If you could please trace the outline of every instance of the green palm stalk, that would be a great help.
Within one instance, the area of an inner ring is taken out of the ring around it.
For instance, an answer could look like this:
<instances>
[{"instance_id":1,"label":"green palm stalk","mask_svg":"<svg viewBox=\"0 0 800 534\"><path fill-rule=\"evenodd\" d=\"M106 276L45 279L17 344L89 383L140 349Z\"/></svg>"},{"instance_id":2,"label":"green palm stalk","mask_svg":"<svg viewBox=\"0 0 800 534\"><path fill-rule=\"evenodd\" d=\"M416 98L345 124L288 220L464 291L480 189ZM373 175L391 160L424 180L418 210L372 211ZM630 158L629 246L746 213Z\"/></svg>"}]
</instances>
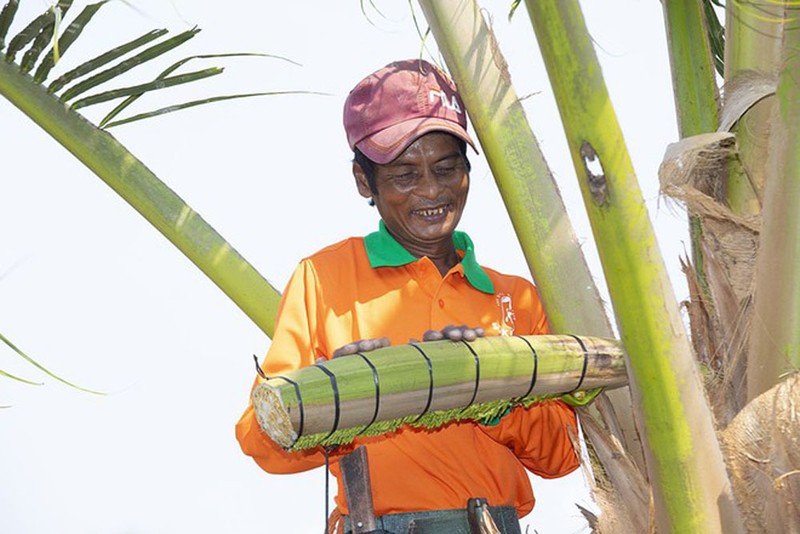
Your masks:
<instances>
[{"instance_id":1,"label":"green palm stalk","mask_svg":"<svg viewBox=\"0 0 800 534\"><path fill-rule=\"evenodd\" d=\"M223 290L268 336L272 334L280 294L228 243L198 214L108 133L101 130L70 109L10 63L0 53L0 93L26 114L96 174L141 214Z\"/></svg>"},{"instance_id":2,"label":"green palm stalk","mask_svg":"<svg viewBox=\"0 0 800 534\"><path fill-rule=\"evenodd\" d=\"M779 75L783 24L781 3L746 0L726 2L726 40L724 77L727 84L732 84L739 78L755 73L771 77ZM769 149L768 139L773 105L773 100L764 100L756 105L740 118L735 129L740 154L746 173L731 172L727 184L727 199L734 212L743 215L760 213L761 209L761 199L768 173L767 165Z\"/></svg>"},{"instance_id":3,"label":"green palm stalk","mask_svg":"<svg viewBox=\"0 0 800 534\"><path fill-rule=\"evenodd\" d=\"M526 3L557 101L608 286L627 356L626 365L644 437L648 473L653 490L657 526L660 532L738 532L741 527L711 415L699 374L627 150L577 1L538 0Z\"/></svg>"},{"instance_id":4,"label":"green palm stalk","mask_svg":"<svg viewBox=\"0 0 800 534\"><path fill-rule=\"evenodd\" d=\"M707 36L705 20L701 2L694 0L675 0L663 4L667 32L676 109L678 114L678 125L681 138L704 133L716 131L718 123L718 92L712 60L711 46Z\"/></svg>"},{"instance_id":5,"label":"green palm stalk","mask_svg":"<svg viewBox=\"0 0 800 534\"><path fill-rule=\"evenodd\" d=\"M770 143L772 150L770 166L772 172L765 186L762 230L756 268L756 284L751 343L752 357L748 363L748 397L752 399L775 385L786 368L800 368L800 278L797 273L800 262L800 170L800 133L797 126L800 122L800 22L800 8L787 3L782 17L787 21L783 41L783 67L778 88L777 113L773 115Z\"/></svg>"},{"instance_id":6,"label":"green palm stalk","mask_svg":"<svg viewBox=\"0 0 800 534\"><path fill-rule=\"evenodd\" d=\"M704 20L703 3L696 0L677 0L663 3L663 8L666 22L676 109L678 114L678 125L681 138L715 131L718 123L718 115L717 104L719 96L712 61L711 43L707 37L706 25ZM692 257L698 279L706 297L710 298L702 247L702 225L700 217L690 212L689 216Z\"/></svg>"},{"instance_id":7,"label":"green palm stalk","mask_svg":"<svg viewBox=\"0 0 800 534\"><path fill-rule=\"evenodd\" d=\"M303 449L315 446L349 443L358 435L376 435L393 431L403 424L433 428L458 420L496 421L515 406L531 404L563 393L584 391L600 387L618 387L626 381L622 351L618 342L600 338L549 335L543 336L486 337L470 342L439 341L396 346L334 359L266 380L256 386L251 397L260 426L273 440L286 448ZM594 395L576 395L580 402L588 402Z\"/></svg>"},{"instance_id":8,"label":"green palm stalk","mask_svg":"<svg viewBox=\"0 0 800 534\"><path fill-rule=\"evenodd\" d=\"M555 182L529 124L519 98L513 88L507 66L492 32L481 14L479 5L474 0L465 0L457 3L432 0L422 0L420 4L441 52L456 83L500 192L545 308L553 333L577 333L611 338L613 334L596 286L589 270ZM606 414L605 422L635 457L640 457L641 445L634 424L629 393L626 388L608 393L614 409L603 413L616 412L618 421Z\"/></svg>"},{"instance_id":9,"label":"green palm stalk","mask_svg":"<svg viewBox=\"0 0 800 534\"><path fill-rule=\"evenodd\" d=\"M146 92L221 73L221 69L210 69L166 77L194 57L184 59L173 65L152 82L89 95L69 106L67 101L175 48L193 37L200 30L194 29L153 44L165 31L153 31L84 63L49 84L44 85L58 53L63 56L104 2L87 6L73 21L58 39L53 38L56 16L51 8L10 39L3 53L7 33L16 12L17 0L10 0L0 12L0 93L58 141L141 214L221 288L267 335L272 335L280 294L227 242L197 213L114 138L82 117L73 109L119 98L129 97L112 112L113 117ZM248 94L223 96L171 106L118 121L125 122L214 101L256 95ZM40 59L46 44L55 40L54 46ZM58 3L63 15L71 2ZM112 63L132 52L138 52L134 56ZM22 58L20 66L13 59L21 54ZM38 62L35 78L29 75ZM55 93L66 86L60 97Z\"/></svg>"}]
</instances>

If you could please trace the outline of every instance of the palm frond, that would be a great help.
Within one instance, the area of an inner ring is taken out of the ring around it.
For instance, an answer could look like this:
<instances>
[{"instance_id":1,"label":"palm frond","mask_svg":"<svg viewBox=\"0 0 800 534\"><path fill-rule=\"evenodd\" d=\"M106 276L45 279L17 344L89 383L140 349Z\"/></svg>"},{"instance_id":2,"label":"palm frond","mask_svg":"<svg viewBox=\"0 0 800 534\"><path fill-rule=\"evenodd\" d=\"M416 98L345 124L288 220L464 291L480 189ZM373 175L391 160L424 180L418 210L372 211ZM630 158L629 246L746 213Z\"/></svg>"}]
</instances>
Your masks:
<instances>
[{"instance_id":1,"label":"palm frond","mask_svg":"<svg viewBox=\"0 0 800 534\"><path fill-rule=\"evenodd\" d=\"M41 54L43 50L52 39L54 34L56 21L62 12L61 3L50 8L46 13L49 17L49 21L34 38L33 43L24 55L20 65L23 72L30 72ZM68 10L71 4L71 0L64 2L64 10Z\"/></svg>"},{"instance_id":2,"label":"palm frond","mask_svg":"<svg viewBox=\"0 0 800 534\"><path fill-rule=\"evenodd\" d=\"M4 371L0 369L0 375L20 382L32 385L44 385L40 382L36 382L19 377ZM1 408L5 406L0 406Z\"/></svg>"},{"instance_id":3,"label":"palm frond","mask_svg":"<svg viewBox=\"0 0 800 534\"><path fill-rule=\"evenodd\" d=\"M72 81L87 74L144 45L168 33L167 29L152 30L139 37L120 46L106 52L88 61L69 71L51 83L48 87L48 91L52 93L56 92Z\"/></svg>"},{"instance_id":4,"label":"palm frond","mask_svg":"<svg viewBox=\"0 0 800 534\"><path fill-rule=\"evenodd\" d=\"M9 0L4 6L0 14L0 51L2 51L5 46L5 38L16 13L19 4L19 0Z\"/></svg>"},{"instance_id":5,"label":"palm frond","mask_svg":"<svg viewBox=\"0 0 800 534\"><path fill-rule=\"evenodd\" d=\"M143 84L102 92L76 101L70 108L77 109L127 96L136 95L140 95L146 92L163 89L220 74L223 72L223 68L213 67L207 69L161 79Z\"/></svg>"},{"instance_id":6,"label":"palm frond","mask_svg":"<svg viewBox=\"0 0 800 534\"><path fill-rule=\"evenodd\" d=\"M208 54L191 56L183 59L173 64L158 75L154 81L162 80L179 68L190 61L197 59L205 59L227 57L245 57L250 56L275 58L283 60L293 64L298 65L297 63L287 58L270 54L254 53L223 53L221 54ZM127 98L117 106L102 119L98 125L101 129L126 108L136 101L143 93L133 94ZM161 108L168 111L162 111L161 113L137 115L136 120L162 114L171 111L175 111L177 106L170 106L170 108ZM240 97L245 96L257 96L271 94L276 94L274 93L261 93L246 95L236 95ZM128 122L133 122L133 120L116 121L114 124L122 124ZM194 101L186 104L198 105L206 101ZM182 105L177 109L182 109L193 106ZM234 97L226 98L226 100Z\"/></svg>"},{"instance_id":7,"label":"palm frond","mask_svg":"<svg viewBox=\"0 0 800 534\"><path fill-rule=\"evenodd\" d=\"M157 57L177 47L195 36L201 30L195 27L162 42L154 45L134 56L73 86L69 89L65 91L61 98L65 102L72 99L94 87L112 79L117 76L132 69L141 64Z\"/></svg>"},{"instance_id":8,"label":"palm frond","mask_svg":"<svg viewBox=\"0 0 800 534\"><path fill-rule=\"evenodd\" d=\"M6 53L7 59L12 62L15 58L16 54L32 41L34 41L48 26L52 26L54 22L55 14L54 8L50 8L42 14L38 16L32 21L10 41ZM62 0L58 5L61 9L63 13L68 9L73 0Z\"/></svg>"},{"instance_id":9,"label":"palm frond","mask_svg":"<svg viewBox=\"0 0 800 534\"><path fill-rule=\"evenodd\" d=\"M725 30L720 22L712 4L721 5L713 0L704 0L703 5L706 22L706 28L713 57L715 69L720 76L724 76L725 35Z\"/></svg>"},{"instance_id":10,"label":"palm frond","mask_svg":"<svg viewBox=\"0 0 800 534\"><path fill-rule=\"evenodd\" d=\"M27 355L4 336L0 333L0 340L21 357L40 370L49 376L67 385L79 390L98 395L104 395L104 393L79 386L60 377L49 370Z\"/></svg>"},{"instance_id":11,"label":"palm frond","mask_svg":"<svg viewBox=\"0 0 800 534\"><path fill-rule=\"evenodd\" d=\"M61 36L56 41L52 49L47 53L37 69L33 79L38 83L42 83L47 77L58 59L63 56L73 43L80 35L88 23L98 11L109 0L102 0L102 1L92 4L86 6L67 28Z\"/></svg>"},{"instance_id":12,"label":"palm frond","mask_svg":"<svg viewBox=\"0 0 800 534\"><path fill-rule=\"evenodd\" d=\"M100 126L105 126L106 129L136 121L181 110L205 104L229 100L262 96L270 96L292 94L309 94L330 96L325 93L314 92L310 91L276 91L272 92L264 92L250 93L231 95L222 95L199 100L192 101L181 104L169 106L152 111L132 116L128 118L110 122Z\"/></svg>"}]
</instances>

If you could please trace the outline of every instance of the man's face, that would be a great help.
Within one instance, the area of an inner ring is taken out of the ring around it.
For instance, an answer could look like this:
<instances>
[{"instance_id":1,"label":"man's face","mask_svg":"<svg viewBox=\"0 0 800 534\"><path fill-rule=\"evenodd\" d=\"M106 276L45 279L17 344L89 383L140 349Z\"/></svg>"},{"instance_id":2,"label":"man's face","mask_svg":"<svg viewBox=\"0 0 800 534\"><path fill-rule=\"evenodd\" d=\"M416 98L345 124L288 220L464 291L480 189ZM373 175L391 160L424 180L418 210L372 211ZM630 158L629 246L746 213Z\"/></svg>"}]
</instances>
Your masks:
<instances>
[{"instance_id":1,"label":"man's face","mask_svg":"<svg viewBox=\"0 0 800 534\"><path fill-rule=\"evenodd\" d=\"M356 165L356 176L359 192L366 197L373 197L376 206L389 232L407 249L412 250L449 240L461 217L466 202L469 185L468 169L456 138L446 133L432 132L417 139L399 156L389 164L375 165L375 182L377 194L373 195L360 168Z\"/></svg>"}]
</instances>

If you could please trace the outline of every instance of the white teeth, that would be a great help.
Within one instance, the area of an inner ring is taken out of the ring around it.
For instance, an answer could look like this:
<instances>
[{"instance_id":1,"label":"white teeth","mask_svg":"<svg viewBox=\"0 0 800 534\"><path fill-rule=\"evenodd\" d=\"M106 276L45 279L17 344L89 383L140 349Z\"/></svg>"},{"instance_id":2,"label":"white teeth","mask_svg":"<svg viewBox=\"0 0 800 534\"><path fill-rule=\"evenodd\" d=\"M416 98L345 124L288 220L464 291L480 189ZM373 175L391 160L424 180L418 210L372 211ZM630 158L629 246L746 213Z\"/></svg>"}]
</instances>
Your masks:
<instances>
[{"instance_id":1,"label":"white teeth","mask_svg":"<svg viewBox=\"0 0 800 534\"><path fill-rule=\"evenodd\" d=\"M445 206L440 208L430 209L417 210L417 213L425 217L435 216L444 214L446 210Z\"/></svg>"}]
</instances>

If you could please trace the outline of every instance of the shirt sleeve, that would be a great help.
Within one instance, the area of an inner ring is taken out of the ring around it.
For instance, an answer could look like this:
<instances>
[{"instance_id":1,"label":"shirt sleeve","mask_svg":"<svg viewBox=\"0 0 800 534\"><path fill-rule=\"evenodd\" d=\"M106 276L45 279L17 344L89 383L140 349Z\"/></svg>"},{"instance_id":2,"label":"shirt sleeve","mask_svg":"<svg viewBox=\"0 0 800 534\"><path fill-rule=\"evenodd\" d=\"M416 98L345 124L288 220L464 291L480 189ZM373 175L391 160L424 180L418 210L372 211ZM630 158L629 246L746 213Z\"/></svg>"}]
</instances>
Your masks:
<instances>
[{"instance_id":1,"label":"shirt sleeve","mask_svg":"<svg viewBox=\"0 0 800 534\"><path fill-rule=\"evenodd\" d=\"M326 348L319 344L317 332L318 318L318 299L316 274L312 262L307 259L302 261L293 274L282 296L273 340L262 366L263 372L268 376L275 376L313 364L318 356L324 355ZM236 436L242 450L246 455L251 456L260 467L269 473L292 473L304 471L324 464L325 456L321 447L297 452L287 452L268 437L259 426L251 401L236 426ZM264 380L258 376L253 387ZM339 455L344 451L337 451Z\"/></svg>"},{"instance_id":2,"label":"shirt sleeve","mask_svg":"<svg viewBox=\"0 0 800 534\"><path fill-rule=\"evenodd\" d=\"M480 426L494 440L510 448L525 467L539 476L546 478L556 478L570 473L580 465L578 454L573 445L573 439L577 440L577 424L575 414L571 407L561 401L552 399L538 403L527 408L517 407L504 417L497 426Z\"/></svg>"}]
</instances>

